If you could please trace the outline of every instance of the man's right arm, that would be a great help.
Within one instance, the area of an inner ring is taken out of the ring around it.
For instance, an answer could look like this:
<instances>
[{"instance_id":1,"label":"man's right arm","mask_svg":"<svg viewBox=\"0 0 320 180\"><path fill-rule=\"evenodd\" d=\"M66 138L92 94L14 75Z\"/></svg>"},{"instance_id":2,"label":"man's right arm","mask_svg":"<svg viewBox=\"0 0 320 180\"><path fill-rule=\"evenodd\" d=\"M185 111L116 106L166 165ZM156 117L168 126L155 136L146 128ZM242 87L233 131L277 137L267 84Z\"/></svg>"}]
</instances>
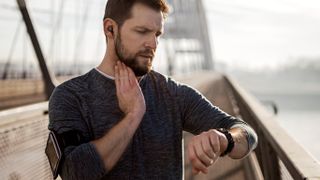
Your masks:
<instances>
[{"instance_id":1,"label":"man's right arm","mask_svg":"<svg viewBox=\"0 0 320 180\"><path fill-rule=\"evenodd\" d=\"M142 119L146 109L144 97L140 88L137 80L134 74L131 69L127 67L122 63L118 62L115 68L115 79L117 95L120 109L125 113L125 117L106 134L101 138L93 141L90 143L94 144L98 152L102 158L104 162L105 167L108 171L112 169L119 159L124 152L127 146L131 140Z\"/></svg>"},{"instance_id":2,"label":"man's right arm","mask_svg":"<svg viewBox=\"0 0 320 180\"><path fill-rule=\"evenodd\" d=\"M122 64L118 64L116 68L115 80L116 86L117 96L119 103L119 108L123 111L124 115L122 119L102 137L93 141L76 146L71 145L66 147L64 150L64 159L60 176L64 179L75 179L79 180L83 179L98 179L102 177L114 167L124 152L132 138L142 119L146 110L144 97L137 81L131 69L127 68ZM74 96L74 93L70 92L64 88L56 88L50 100L49 107L49 116L50 120L49 129L58 133L59 134L71 131L75 131L88 138L88 130L79 108L80 104Z\"/></svg>"}]
</instances>

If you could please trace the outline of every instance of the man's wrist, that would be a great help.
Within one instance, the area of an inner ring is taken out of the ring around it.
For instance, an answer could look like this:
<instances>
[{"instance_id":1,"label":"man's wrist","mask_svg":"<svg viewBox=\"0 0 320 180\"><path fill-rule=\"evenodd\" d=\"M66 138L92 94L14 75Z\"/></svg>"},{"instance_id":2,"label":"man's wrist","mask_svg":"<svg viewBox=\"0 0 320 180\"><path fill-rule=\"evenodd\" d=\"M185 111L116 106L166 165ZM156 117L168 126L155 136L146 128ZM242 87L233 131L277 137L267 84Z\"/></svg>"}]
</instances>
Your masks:
<instances>
[{"instance_id":1,"label":"man's wrist","mask_svg":"<svg viewBox=\"0 0 320 180\"><path fill-rule=\"evenodd\" d=\"M239 127L232 127L234 128L230 129L230 132L233 137L235 144L234 151L233 151L228 155L232 158L235 159L239 159L243 157L249 153L250 151L250 149L248 141L248 134L247 130ZM236 148L236 152L235 150Z\"/></svg>"},{"instance_id":2,"label":"man's wrist","mask_svg":"<svg viewBox=\"0 0 320 180\"><path fill-rule=\"evenodd\" d=\"M130 118L130 121L141 121L144 115L145 114L139 113L135 113L129 112L131 113L126 114L126 116L129 120Z\"/></svg>"}]
</instances>

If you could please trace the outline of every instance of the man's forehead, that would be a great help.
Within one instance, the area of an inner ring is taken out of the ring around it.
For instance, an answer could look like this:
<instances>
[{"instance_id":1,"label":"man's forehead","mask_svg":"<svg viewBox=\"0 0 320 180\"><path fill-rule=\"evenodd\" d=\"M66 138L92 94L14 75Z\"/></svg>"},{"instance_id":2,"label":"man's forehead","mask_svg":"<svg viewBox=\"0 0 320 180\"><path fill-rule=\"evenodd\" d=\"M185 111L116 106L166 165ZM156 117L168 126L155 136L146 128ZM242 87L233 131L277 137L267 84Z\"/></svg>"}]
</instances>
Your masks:
<instances>
[{"instance_id":1,"label":"man's forehead","mask_svg":"<svg viewBox=\"0 0 320 180\"><path fill-rule=\"evenodd\" d=\"M157 11L147 6L140 3L138 3L134 5L131 11L131 17L126 21L131 21L132 24L133 22L135 26L145 26L149 28L156 29L160 29L163 27L164 21L163 14L161 11Z\"/></svg>"}]
</instances>

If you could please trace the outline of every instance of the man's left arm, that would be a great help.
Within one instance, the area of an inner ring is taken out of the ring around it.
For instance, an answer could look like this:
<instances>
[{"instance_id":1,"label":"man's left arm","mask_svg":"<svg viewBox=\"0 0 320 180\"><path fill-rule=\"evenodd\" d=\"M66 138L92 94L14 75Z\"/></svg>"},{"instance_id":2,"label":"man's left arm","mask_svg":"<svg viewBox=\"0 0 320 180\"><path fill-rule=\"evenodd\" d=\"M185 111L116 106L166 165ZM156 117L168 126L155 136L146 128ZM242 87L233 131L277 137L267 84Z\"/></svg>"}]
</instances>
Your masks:
<instances>
[{"instance_id":1,"label":"man's left arm","mask_svg":"<svg viewBox=\"0 0 320 180\"><path fill-rule=\"evenodd\" d=\"M204 97L197 91L186 85L181 85L178 89L178 96L180 100L180 105L182 113L184 130L195 134L188 145L188 155L193 167L193 171L195 174L199 172L207 173L207 168L215 162L221 155L226 154L231 158L236 159L242 158L249 154L257 145L257 136L254 130L244 121L229 115L218 108L219 107L214 106ZM224 131L221 130L222 127Z\"/></svg>"}]
</instances>

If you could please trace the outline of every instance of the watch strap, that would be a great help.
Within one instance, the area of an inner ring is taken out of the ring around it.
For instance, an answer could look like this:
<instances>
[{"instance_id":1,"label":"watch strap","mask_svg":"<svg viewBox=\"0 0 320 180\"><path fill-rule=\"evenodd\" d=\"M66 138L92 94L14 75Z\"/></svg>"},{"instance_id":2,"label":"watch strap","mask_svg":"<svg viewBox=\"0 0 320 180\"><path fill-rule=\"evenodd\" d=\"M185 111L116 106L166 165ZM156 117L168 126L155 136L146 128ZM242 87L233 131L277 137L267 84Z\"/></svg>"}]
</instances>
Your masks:
<instances>
[{"instance_id":1,"label":"watch strap","mask_svg":"<svg viewBox=\"0 0 320 180\"><path fill-rule=\"evenodd\" d=\"M228 145L226 149L220 156L222 157L231 152L234 147L234 140L232 136L228 130L224 128L218 128L217 130L225 135L228 141Z\"/></svg>"}]
</instances>

